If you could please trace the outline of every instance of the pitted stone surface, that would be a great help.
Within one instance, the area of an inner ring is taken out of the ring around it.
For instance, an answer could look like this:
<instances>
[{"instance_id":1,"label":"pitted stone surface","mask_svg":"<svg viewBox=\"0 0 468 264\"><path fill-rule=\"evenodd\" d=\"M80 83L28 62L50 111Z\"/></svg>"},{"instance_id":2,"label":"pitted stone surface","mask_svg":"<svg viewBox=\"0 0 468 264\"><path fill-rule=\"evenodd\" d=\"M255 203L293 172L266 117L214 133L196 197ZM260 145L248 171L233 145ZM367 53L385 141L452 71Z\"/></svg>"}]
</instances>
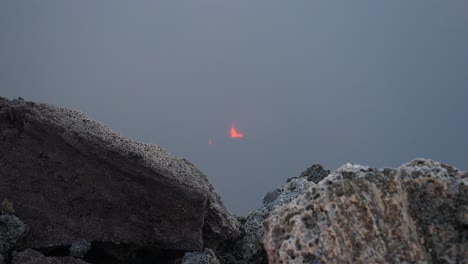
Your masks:
<instances>
[{"instance_id":1,"label":"pitted stone surface","mask_svg":"<svg viewBox=\"0 0 468 264\"><path fill-rule=\"evenodd\" d=\"M13 203L18 217L31 227L28 236L17 243L18 249L50 247L60 245L70 245L80 239L113 243L145 244L151 243L170 250L200 250L206 242L235 238L239 233L239 224L235 217L227 211L205 175L187 160L175 157L158 146L146 144L128 139L80 112L46 104L0 98L0 164L1 170L0 199L6 198Z\"/></svg>"},{"instance_id":2,"label":"pitted stone surface","mask_svg":"<svg viewBox=\"0 0 468 264\"><path fill-rule=\"evenodd\" d=\"M252 211L244 220L241 228L242 234L235 242L230 249L231 254L231 258L222 260L231 263L269 263L263 247L263 236L264 238L263 222L272 211L288 203L300 195L306 192L311 183L318 183L328 175L330 171L325 169L320 165L315 164L310 167L298 177L289 178L284 186L278 188L271 192L267 193L263 200L263 205L258 209Z\"/></svg>"},{"instance_id":3,"label":"pitted stone surface","mask_svg":"<svg viewBox=\"0 0 468 264\"><path fill-rule=\"evenodd\" d=\"M270 263L443 263L462 263L468 259L468 231L459 216L468 202L468 180L463 172L447 165L430 160L417 159L396 169L385 169L379 170L357 165L347 164L335 171L318 184L312 184L306 193L272 213L265 222L265 246Z\"/></svg>"},{"instance_id":4,"label":"pitted stone surface","mask_svg":"<svg viewBox=\"0 0 468 264\"><path fill-rule=\"evenodd\" d=\"M0 213L0 255L8 253L10 249L14 246L18 239L25 235L27 231L27 226L19 219L14 215L6 215L8 214L2 215Z\"/></svg>"}]
</instances>

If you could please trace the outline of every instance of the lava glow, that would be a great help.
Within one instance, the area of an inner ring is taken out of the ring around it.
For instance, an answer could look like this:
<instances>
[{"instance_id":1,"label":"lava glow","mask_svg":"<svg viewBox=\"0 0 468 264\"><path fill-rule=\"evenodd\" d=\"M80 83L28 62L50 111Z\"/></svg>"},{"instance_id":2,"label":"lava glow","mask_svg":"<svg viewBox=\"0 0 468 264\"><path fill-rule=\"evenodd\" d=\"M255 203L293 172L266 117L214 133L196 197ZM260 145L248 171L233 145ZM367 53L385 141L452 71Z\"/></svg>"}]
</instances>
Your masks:
<instances>
[{"instance_id":1,"label":"lava glow","mask_svg":"<svg viewBox=\"0 0 468 264\"><path fill-rule=\"evenodd\" d=\"M244 134L243 136L243 133L237 131L235 127L234 123L232 123L230 131L231 138L243 138Z\"/></svg>"},{"instance_id":2,"label":"lava glow","mask_svg":"<svg viewBox=\"0 0 468 264\"><path fill-rule=\"evenodd\" d=\"M213 144L212 139L208 139L208 144L211 145Z\"/></svg>"}]
</instances>

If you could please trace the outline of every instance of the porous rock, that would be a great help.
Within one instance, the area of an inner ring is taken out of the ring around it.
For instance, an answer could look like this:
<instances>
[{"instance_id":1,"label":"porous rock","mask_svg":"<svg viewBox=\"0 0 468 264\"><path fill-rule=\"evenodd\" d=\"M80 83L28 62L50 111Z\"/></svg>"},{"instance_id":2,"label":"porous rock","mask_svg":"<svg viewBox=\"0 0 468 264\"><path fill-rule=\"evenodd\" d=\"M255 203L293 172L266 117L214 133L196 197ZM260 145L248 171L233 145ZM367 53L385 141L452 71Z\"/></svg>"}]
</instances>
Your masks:
<instances>
[{"instance_id":1,"label":"porous rock","mask_svg":"<svg viewBox=\"0 0 468 264\"><path fill-rule=\"evenodd\" d=\"M20 239L27 231L27 227L19 218L14 215L0 215L0 255L7 254L19 238Z\"/></svg>"},{"instance_id":2,"label":"porous rock","mask_svg":"<svg viewBox=\"0 0 468 264\"><path fill-rule=\"evenodd\" d=\"M192 252L186 252L182 260L182 264L220 264L220 263L213 251L210 249L205 249L204 251Z\"/></svg>"},{"instance_id":3,"label":"porous rock","mask_svg":"<svg viewBox=\"0 0 468 264\"><path fill-rule=\"evenodd\" d=\"M263 222L272 211L288 203L292 200L305 192L310 182L318 183L331 172L320 165L316 164L310 167L298 177L289 178L285 185L266 194L261 207L252 211L242 222L241 230L242 234L230 247L228 251L229 255L222 256L222 260L227 263L254 263L258 264L263 263L269 263L263 247L263 236L264 238Z\"/></svg>"},{"instance_id":4,"label":"porous rock","mask_svg":"<svg viewBox=\"0 0 468 264\"><path fill-rule=\"evenodd\" d=\"M468 179L464 173L453 167L431 160L417 159L396 169L373 169L363 166L347 164L337 170L318 184L311 184L306 193L272 213L265 222L265 246L270 263L464 263L468 258L468 230L459 216L468 202Z\"/></svg>"},{"instance_id":5,"label":"porous rock","mask_svg":"<svg viewBox=\"0 0 468 264\"><path fill-rule=\"evenodd\" d=\"M12 257L12 264L87 264L89 263L80 259L72 257L47 257L39 252L32 249L27 249L21 252L13 252Z\"/></svg>"},{"instance_id":6,"label":"porous rock","mask_svg":"<svg viewBox=\"0 0 468 264\"><path fill-rule=\"evenodd\" d=\"M91 247L91 242L90 242L86 240L80 240L73 242L69 249L70 255L71 256L75 257L82 258L90 251Z\"/></svg>"},{"instance_id":7,"label":"porous rock","mask_svg":"<svg viewBox=\"0 0 468 264\"><path fill-rule=\"evenodd\" d=\"M158 146L140 143L126 138L80 112L50 105L18 100L10 100L0 97L0 179L0 197L6 197L14 204L16 213L30 228L29 235L17 242L17 249L36 248L70 245L74 242L82 239L109 243L148 244L171 250L202 250L203 244L213 240L229 239L238 236L239 222L226 209L205 175L187 160L173 156Z\"/></svg>"}]
</instances>

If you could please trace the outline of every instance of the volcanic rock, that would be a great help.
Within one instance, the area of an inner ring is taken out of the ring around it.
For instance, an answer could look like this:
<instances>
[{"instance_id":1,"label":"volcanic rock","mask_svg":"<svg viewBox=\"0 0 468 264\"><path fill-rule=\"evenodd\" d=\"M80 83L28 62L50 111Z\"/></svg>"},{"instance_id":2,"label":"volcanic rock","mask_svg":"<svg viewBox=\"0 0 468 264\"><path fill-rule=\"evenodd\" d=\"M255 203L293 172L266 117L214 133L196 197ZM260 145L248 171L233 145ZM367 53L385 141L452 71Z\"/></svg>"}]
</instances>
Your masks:
<instances>
[{"instance_id":1,"label":"volcanic rock","mask_svg":"<svg viewBox=\"0 0 468 264\"><path fill-rule=\"evenodd\" d=\"M272 213L265 222L265 234L264 243L270 263L465 263L468 258L468 231L465 220L468 201L468 175L448 165L429 160L419 159L408 163L396 169L374 169L362 166L346 164L317 184L310 184L306 193Z\"/></svg>"},{"instance_id":2,"label":"volcanic rock","mask_svg":"<svg viewBox=\"0 0 468 264\"><path fill-rule=\"evenodd\" d=\"M245 219L242 219L241 236L234 241L229 247L225 255L220 257L225 263L237 263L241 264L246 263L264 264L269 263L263 245L263 236L264 238L263 222L269 215L274 210L288 203L300 195L306 192L310 182L317 183L327 176L331 172L316 164L310 167L298 177L289 178L285 185L266 194L261 207L252 211Z\"/></svg>"},{"instance_id":3,"label":"volcanic rock","mask_svg":"<svg viewBox=\"0 0 468 264\"><path fill-rule=\"evenodd\" d=\"M0 255L6 255L16 242L19 239L27 232L27 227L19 218L14 215L0 215Z\"/></svg>"},{"instance_id":4,"label":"volcanic rock","mask_svg":"<svg viewBox=\"0 0 468 264\"><path fill-rule=\"evenodd\" d=\"M82 258L89 252L91 248L91 244L89 241L85 240L78 240L80 241L76 241L69 247L70 256L81 258Z\"/></svg>"},{"instance_id":5,"label":"volcanic rock","mask_svg":"<svg viewBox=\"0 0 468 264\"><path fill-rule=\"evenodd\" d=\"M205 249L204 251L192 252L186 252L182 260L182 264L220 264L220 263L213 251L210 249Z\"/></svg>"},{"instance_id":6,"label":"volcanic rock","mask_svg":"<svg viewBox=\"0 0 468 264\"><path fill-rule=\"evenodd\" d=\"M81 259L70 257L47 257L39 252L32 249L27 249L22 252L14 252L12 259L12 264L89 264Z\"/></svg>"},{"instance_id":7,"label":"volcanic rock","mask_svg":"<svg viewBox=\"0 0 468 264\"><path fill-rule=\"evenodd\" d=\"M161 249L182 251L201 250L204 244L236 237L239 233L239 222L226 209L205 175L187 160L173 156L158 146L145 144L128 139L79 112L55 106L18 100L10 100L0 97L0 191L0 199L7 198L15 207L16 215L30 227L30 233L14 247L20 251L27 248L45 248L59 246L70 246L80 241L135 245L151 245Z\"/></svg>"}]
</instances>

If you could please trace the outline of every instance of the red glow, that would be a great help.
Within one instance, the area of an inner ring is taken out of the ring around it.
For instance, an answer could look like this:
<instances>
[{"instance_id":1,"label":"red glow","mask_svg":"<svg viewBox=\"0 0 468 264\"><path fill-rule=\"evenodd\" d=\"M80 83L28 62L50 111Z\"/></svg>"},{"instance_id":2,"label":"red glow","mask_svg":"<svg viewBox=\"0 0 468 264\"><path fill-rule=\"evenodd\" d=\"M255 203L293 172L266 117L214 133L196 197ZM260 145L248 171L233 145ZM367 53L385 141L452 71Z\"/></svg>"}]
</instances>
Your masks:
<instances>
[{"instance_id":1,"label":"red glow","mask_svg":"<svg viewBox=\"0 0 468 264\"><path fill-rule=\"evenodd\" d=\"M213 144L211 137L209 140L208 138L208 144L211 145Z\"/></svg>"},{"instance_id":2,"label":"red glow","mask_svg":"<svg viewBox=\"0 0 468 264\"><path fill-rule=\"evenodd\" d=\"M237 131L235 127L234 123L232 123L230 131L231 138L243 138L244 134L243 136L243 133Z\"/></svg>"}]
</instances>

